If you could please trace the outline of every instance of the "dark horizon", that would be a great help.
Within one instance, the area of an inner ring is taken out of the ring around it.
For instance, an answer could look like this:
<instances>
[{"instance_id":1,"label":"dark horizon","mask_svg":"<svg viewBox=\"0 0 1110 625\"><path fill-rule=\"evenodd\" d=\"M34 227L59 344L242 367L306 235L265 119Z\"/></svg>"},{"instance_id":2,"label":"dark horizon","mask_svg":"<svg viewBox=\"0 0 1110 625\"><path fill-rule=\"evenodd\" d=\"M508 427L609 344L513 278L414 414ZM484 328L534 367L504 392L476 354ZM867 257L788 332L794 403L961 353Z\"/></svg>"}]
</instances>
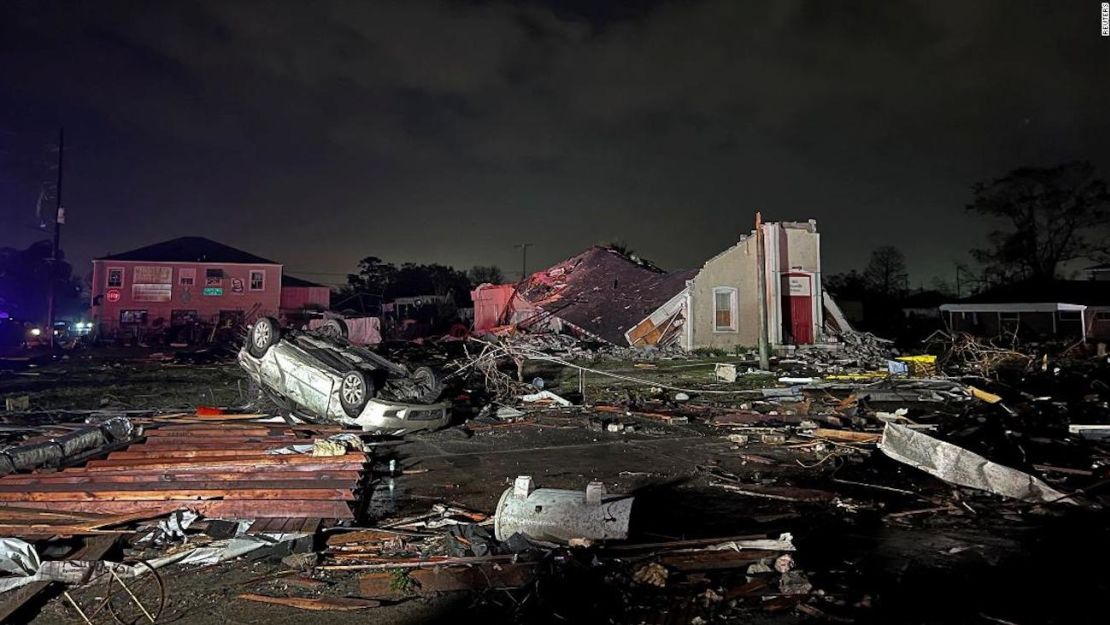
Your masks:
<instances>
[{"instance_id":1,"label":"dark horizon","mask_svg":"<svg viewBox=\"0 0 1110 625\"><path fill-rule=\"evenodd\" d=\"M265 12L227 1L168 6L126 2L73 5L51 2L9 2L0 8L0 244L22 247L49 236L32 228L41 185L52 180L49 146L66 127L65 250L78 275L88 273L88 259L186 235L202 235L284 263L290 273L326 283L341 282L363 256L457 266L498 265L510 276L520 270L519 243L528 241L530 270L554 263L596 243L618 239L666 269L695 268L750 230L756 209L768 220L818 220L826 274L862 268L872 248L889 243L905 252L913 287L951 276L991 225L966 213L972 186L1018 168L1086 159L1110 177L1110 88L1105 87L1106 41L1098 36L1099 3L1075 2L1042 6L1007 3L848 4L837 9L792 2L743 7L731 1L647 2L621 10L590 2L473 2L268 4Z\"/></svg>"}]
</instances>

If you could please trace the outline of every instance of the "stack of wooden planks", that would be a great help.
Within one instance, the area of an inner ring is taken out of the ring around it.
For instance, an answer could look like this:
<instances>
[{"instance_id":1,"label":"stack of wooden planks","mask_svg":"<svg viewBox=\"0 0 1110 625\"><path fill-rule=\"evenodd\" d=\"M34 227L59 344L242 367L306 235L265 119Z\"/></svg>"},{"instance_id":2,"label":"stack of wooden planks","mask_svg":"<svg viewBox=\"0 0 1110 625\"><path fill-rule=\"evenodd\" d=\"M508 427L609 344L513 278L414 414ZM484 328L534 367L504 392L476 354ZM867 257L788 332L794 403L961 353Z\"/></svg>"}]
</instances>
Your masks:
<instances>
[{"instance_id":1,"label":"stack of wooden planks","mask_svg":"<svg viewBox=\"0 0 1110 625\"><path fill-rule=\"evenodd\" d=\"M351 451L341 456L319 457L299 454L267 455L266 450L296 444L311 444L314 439L342 431L336 426L290 426L243 421L191 422L148 428L143 441L82 466L58 471L0 476L0 506L113 515L142 514L152 515L187 508L209 517L252 519L352 519L352 509L367 460L366 453ZM283 526L302 525L283 521Z\"/></svg>"}]
</instances>

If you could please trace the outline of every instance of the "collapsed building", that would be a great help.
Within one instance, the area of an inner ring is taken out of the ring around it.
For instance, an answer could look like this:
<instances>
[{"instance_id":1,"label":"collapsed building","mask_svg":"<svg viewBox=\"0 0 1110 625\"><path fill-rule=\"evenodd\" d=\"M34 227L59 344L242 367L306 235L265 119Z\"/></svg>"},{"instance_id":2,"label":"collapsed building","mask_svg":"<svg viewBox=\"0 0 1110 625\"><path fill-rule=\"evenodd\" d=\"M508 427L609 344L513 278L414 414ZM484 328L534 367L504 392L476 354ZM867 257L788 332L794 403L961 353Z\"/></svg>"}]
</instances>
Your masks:
<instances>
[{"instance_id":1,"label":"collapsed building","mask_svg":"<svg viewBox=\"0 0 1110 625\"><path fill-rule=\"evenodd\" d=\"M528 331L565 332L622 346L675 346L688 350L703 348L730 349L755 346L759 343L760 288L759 271L765 272L768 339L772 346L815 344L826 337L826 315L830 327L840 330L851 329L821 286L820 236L815 221L763 223L764 261L760 268L756 231L743 235L737 243L707 261L700 269L667 272L644 260L600 245L533 274L520 284L480 285L471 293L475 304L475 330L481 332L507 327Z\"/></svg>"},{"instance_id":2,"label":"collapsed building","mask_svg":"<svg viewBox=\"0 0 1110 625\"><path fill-rule=\"evenodd\" d=\"M488 331L506 325L528 331L565 332L586 339L599 340L618 345L628 345L626 334L653 312L684 291L693 271L666 272L649 262L607 247L594 246L579 254L531 275L520 284L480 285L472 293L475 309L475 331ZM677 324L668 336L676 335L681 326Z\"/></svg>"}]
</instances>

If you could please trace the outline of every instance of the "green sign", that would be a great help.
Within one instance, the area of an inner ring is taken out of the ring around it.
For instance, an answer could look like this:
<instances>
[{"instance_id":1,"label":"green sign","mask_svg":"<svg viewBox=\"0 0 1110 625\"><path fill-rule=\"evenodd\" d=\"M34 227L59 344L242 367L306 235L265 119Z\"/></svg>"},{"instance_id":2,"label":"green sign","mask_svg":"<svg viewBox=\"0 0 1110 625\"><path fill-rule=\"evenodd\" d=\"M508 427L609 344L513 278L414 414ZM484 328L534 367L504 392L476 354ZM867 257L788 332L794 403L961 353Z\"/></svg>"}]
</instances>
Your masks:
<instances>
[{"instance_id":1,"label":"green sign","mask_svg":"<svg viewBox=\"0 0 1110 625\"><path fill-rule=\"evenodd\" d=\"M208 296L223 296L223 287L205 287L203 290L203 295Z\"/></svg>"}]
</instances>

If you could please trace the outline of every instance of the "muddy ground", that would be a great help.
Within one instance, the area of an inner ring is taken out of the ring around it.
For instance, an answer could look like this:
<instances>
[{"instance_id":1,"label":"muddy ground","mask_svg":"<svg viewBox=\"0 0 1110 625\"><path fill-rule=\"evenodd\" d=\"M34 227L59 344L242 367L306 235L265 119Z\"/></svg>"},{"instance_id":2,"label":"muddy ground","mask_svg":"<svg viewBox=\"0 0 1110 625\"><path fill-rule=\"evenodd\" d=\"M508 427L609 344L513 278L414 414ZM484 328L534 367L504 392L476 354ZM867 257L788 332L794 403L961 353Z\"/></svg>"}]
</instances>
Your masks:
<instances>
[{"instance_id":1,"label":"muddy ground","mask_svg":"<svg viewBox=\"0 0 1110 625\"><path fill-rule=\"evenodd\" d=\"M893 521L887 514L928 508L928 494L947 491L945 484L877 455L838 466L832 462L805 469L817 461L780 446L751 443L740 449L714 427L698 424L673 426L625 418L640 427L633 433L598 432L587 428L588 413L557 410L530 424L448 430L409 437L376 457L378 468L394 457L408 473L376 481L370 513L380 518L423 512L439 501L492 513L498 497L516 475L532 475L539 486L580 489L588 480L602 480L611 491L637 494L632 520L633 540L645 542L734 535L792 533L798 548L795 559L814 586L831 599L827 614L859 623L1106 623L1102 599L1110 588L1103 564L1110 553L1110 531L1105 513L1003 505L988 494L967 499L966 514L917 514ZM326 575L327 588L309 590L288 586L281 575L289 568L272 558L195 569L175 568L163 572L168 601L163 622L192 623L412 623L481 621L687 623L708 620L787 623L827 620L791 611L768 613L756 606L720 615L672 588L629 597L626 589L584 575L551 583L535 609L522 609L507 592L479 598L454 595L346 613L304 612L237 599L238 593L347 595L355 592L355 574ZM76 354L67 360L0 377L0 397L29 394L33 407L44 409L192 409L199 405L241 405L248 400L247 384L233 364L172 364L147 352ZM727 472L747 481L835 492L836 502L795 502L746 497L714 486L710 471ZM714 361L676 361L645 369L628 362L594 363L598 367L681 384L706 384ZM83 622L65 598L58 596L19 617L35 624ZM545 378L551 389L569 394L578 387L578 376L546 366L527 371ZM587 377L587 396L619 399L635 387ZM97 605L97 587L71 590L71 596L87 611ZM748 461L740 454L752 454L773 460L775 465ZM873 488L885 484L918 493L909 495Z\"/></svg>"}]
</instances>

